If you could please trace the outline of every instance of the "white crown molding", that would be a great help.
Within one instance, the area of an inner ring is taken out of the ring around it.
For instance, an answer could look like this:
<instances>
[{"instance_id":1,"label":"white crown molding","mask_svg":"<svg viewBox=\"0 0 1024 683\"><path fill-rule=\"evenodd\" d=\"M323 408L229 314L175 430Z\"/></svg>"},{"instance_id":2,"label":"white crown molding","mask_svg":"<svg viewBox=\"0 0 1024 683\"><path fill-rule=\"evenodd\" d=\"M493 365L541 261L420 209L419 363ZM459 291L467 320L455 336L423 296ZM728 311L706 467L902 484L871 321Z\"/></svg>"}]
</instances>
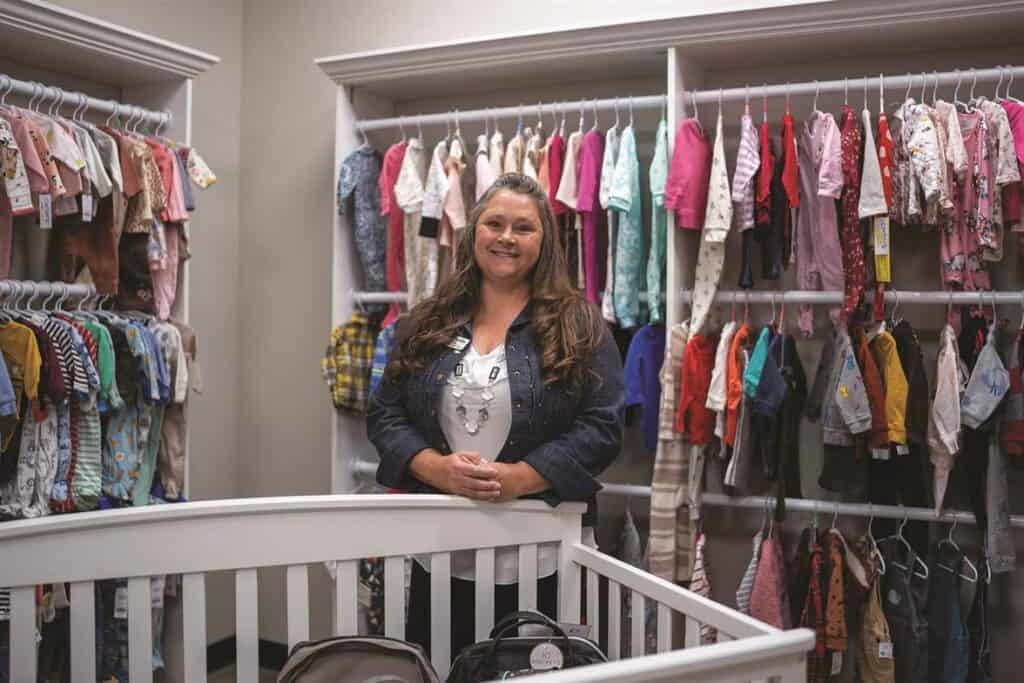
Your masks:
<instances>
[{"instance_id":1,"label":"white crown molding","mask_svg":"<svg viewBox=\"0 0 1024 683\"><path fill-rule=\"evenodd\" d=\"M771 38L798 38L804 35L874 29L912 23L917 24L962 20L966 17L1018 14L1024 11L1024 0L969 2L961 0L906 0L897 4L887 0L837 1L832 2L796 3L786 6L729 13L647 19L629 23L545 31L531 34L501 35L458 42L430 44L317 58L315 62L335 83L347 85L367 85L429 72L434 74L456 72L465 68L484 69L601 55L627 54L676 47L685 52L687 46Z\"/></svg>"},{"instance_id":2,"label":"white crown molding","mask_svg":"<svg viewBox=\"0 0 1024 683\"><path fill-rule=\"evenodd\" d=\"M35 35L42 39L61 42L70 46L101 54L127 62L139 63L166 73L186 78L196 77L220 61L219 57L104 21L39 0L0 0L0 27Z\"/></svg>"}]
</instances>

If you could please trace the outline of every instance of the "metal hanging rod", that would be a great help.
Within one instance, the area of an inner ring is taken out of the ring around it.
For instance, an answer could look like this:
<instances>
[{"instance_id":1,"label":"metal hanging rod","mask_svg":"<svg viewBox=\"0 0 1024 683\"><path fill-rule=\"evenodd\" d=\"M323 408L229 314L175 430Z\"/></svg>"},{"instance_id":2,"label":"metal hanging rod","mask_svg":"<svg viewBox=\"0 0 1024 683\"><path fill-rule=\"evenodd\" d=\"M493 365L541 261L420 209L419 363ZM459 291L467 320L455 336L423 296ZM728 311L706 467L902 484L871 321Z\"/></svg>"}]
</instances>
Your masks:
<instances>
[{"instance_id":1,"label":"metal hanging rod","mask_svg":"<svg viewBox=\"0 0 1024 683\"><path fill-rule=\"evenodd\" d=\"M972 513L961 511L945 511L940 514L931 508L907 507L861 503L841 503L832 501L796 498L785 498L785 510L826 514L838 512L839 516L868 517L948 523L955 521L959 524L975 524L976 520ZM732 497L725 494L708 492L701 495L702 504L712 506L759 510L774 509L775 498L759 496ZM651 487L634 485L612 484L604 483L600 493L615 495L639 497L651 497ZM1011 526L1024 528L1024 515L1011 515L1010 520Z\"/></svg>"},{"instance_id":2,"label":"metal hanging rod","mask_svg":"<svg viewBox=\"0 0 1024 683\"><path fill-rule=\"evenodd\" d=\"M350 299L355 303L407 303L408 297L408 293L403 291L391 292L378 292L356 291L350 291ZM639 301L647 301L647 296L646 292L639 292Z\"/></svg>"},{"instance_id":3,"label":"metal hanging rod","mask_svg":"<svg viewBox=\"0 0 1024 683\"><path fill-rule=\"evenodd\" d=\"M959 524L976 524L975 516L970 512L946 510L940 514L931 508L907 507L861 503L844 503L817 499L785 498L785 510L826 514L838 512L839 516L868 517L948 523L955 521ZM720 493L705 492L700 496L703 505L759 510L774 509L775 497L752 496L734 497ZM647 498L651 497L651 486L603 483L600 494ZM374 479L378 465L372 462L356 461L353 468L357 476ZM1024 515L1010 515L1010 526L1024 528Z\"/></svg>"},{"instance_id":4,"label":"metal hanging rod","mask_svg":"<svg viewBox=\"0 0 1024 683\"><path fill-rule=\"evenodd\" d=\"M866 78L862 75L841 79L763 86L754 85L741 87L686 92L682 102L687 103L694 99L698 103L716 103L720 101L739 101L755 98L794 96L844 92L858 93L866 87L874 93L879 92L879 87L897 94L897 98L902 96L902 91L915 84L920 87L924 81L929 86L954 86L959 82L969 90L974 82L996 81L1002 78L1024 78L1024 67L1007 66L982 69L967 68L956 71L921 73L905 73L901 75L883 75Z\"/></svg>"},{"instance_id":5,"label":"metal hanging rod","mask_svg":"<svg viewBox=\"0 0 1024 683\"><path fill-rule=\"evenodd\" d=\"M154 111L133 105L120 103L114 100L98 99L78 92L68 91L61 88L32 81L22 81L0 73L0 96L5 97L10 94L17 94L28 97L42 97L41 101L49 101L54 104L59 100L61 104L73 107L85 105L84 111L90 110L110 115L126 114L136 121L157 124L169 124L173 119L173 115L168 111Z\"/></svg>"},{"instance_id":6,"label":"metal hanging rod","mask_svg":"<svg viewBox=\"0 0 1024 683\"><path fill-rule=\"evenodd\" d=\"M71 283L40 281L10 280L0 280L0 296L27 295L32 297L62 295L70 297L86 297L96 295L96 290L92 285Z\"/></svg>"},{"instance_id":7,"label":"metal hanging rod","mask_svg":"<svg viewBox=\"0 0 1024 683\"><path fill-rule=\"evenodd\" d=\"M353 303L407 303L408 299L408 293L403 291L395 292L382 292L354 291L350 293L350 297Z\"/></svg>"},{"instance_id":8,"label":"metal hanging rod","mask_svg":"<svg viewBox=\"0 0 1024 683\"><path fill-rule=\"evenodd\" d=\"M886 290L885 301L891 304L963 305L982 304L989 306L994 303L1000 305L1024 305L1024 291L964 292ZM838 290L826 291L794 290L776 291L719 290L715 297L715 304L729 304L734 301L738 304L771 304L794 303L817 304L843 304L844 293ZM681 290L680 301L684 303L690 303L692 298L692 290ZM868 292L869 297L874 295Z\"/></svg>"},{"instance_id":9,"label":"metal hanging rod","mask_svg":"<svg viewBox=\"0 0 1024 683\"><path fill-rule=\"evenodd\" d=\"M659 109L666 105L666 95L645 96L582 100L578 99L565 102L554 103L526 104L517 106L459 111L420 115L360 120L355 124L357 130L363 132L409 126L488 121L499 119L519 118L528 120L540 110L545 114L555 114L590 113L596 111L608 111L617 109L624 114L629 111L630 107L634 110L644 110Z\"/></svg>"},{"instance_id":10,"label":"metal hanging rod","mask_svg":"<svg viewBox=\"0 0 1024 683\"><path fill-rule=\"evenodd\" d=\"M1024 291L964 292L886 290L885 299L887 304L928 305L969 305L982 303L986 305L1024 305ZM768 304L798 303L817 304L842 304L844 295L841 291L782 290L775 291L719 290L714 301L719 304L735 303ZM354 303L406 303L407 292L381 292L353 291L349 295ZM679 302L690 303L692 298L692 290L681 290ZM646 300L646 293L640 293L641 300Z\"/></svg>"},{"instance_id":11,"label":"metal hanging rod","mask_svg":"<svg viewBox=\"0 0 1024 683\"><path fill-rule=\"evenodd\" d=\"M748 86L683 92L683 102L709 103L746 100L753 98L796 96L856 91L866 88L875 93L880 89L895 92L926 83L929 87L962 85L968 88L979 82L989 82L1012 77L1024 79L1024 67L1007 66L981 69L966 68L955 71L894 75L863 76L840 79L760 86ZM394 128L406 125L435 125L454 122L484 121L499 118L514 118L528 116L537 109L538 105L519 105L519 106L362 120L356 122L356 129L363 132ZM571 113L583 111L626 109L631 101L634 109L658 109L665 103L665 95L625 97L541 104L539 108L548 113Z\"/></svg>"}]
</instances>

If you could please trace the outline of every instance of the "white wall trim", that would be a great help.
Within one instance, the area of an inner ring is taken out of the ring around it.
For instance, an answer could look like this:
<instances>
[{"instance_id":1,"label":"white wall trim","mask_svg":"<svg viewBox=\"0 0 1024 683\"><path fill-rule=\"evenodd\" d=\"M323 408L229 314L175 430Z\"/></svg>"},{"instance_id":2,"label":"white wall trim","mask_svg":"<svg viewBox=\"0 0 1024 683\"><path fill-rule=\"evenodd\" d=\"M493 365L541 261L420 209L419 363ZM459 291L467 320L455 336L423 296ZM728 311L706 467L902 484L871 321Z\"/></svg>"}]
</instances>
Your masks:
<instances>
[{"instance_id":1,"label":"white wall trim","mask_svg":"<svg viewBox=\"0 0 1024 683\"><path fill-rule=\"evenodd\" d=\"M183 78L196 77L220 61L219 57L69 10L41 0L0 0L0 25L37 36L41 39L60 42L129 62L140 63Z\"/></svg>"},{"instance_id":2,"label":"white wall trim","mask_svg":"<svg viewBox=\"0 0 1024 683\"><path fill-rule=\"evenodd\" d=\"M547 31L527 34L499 35L456 42L437 43L324 57L314 61L337 84L363 85L430 72L434 74L473 68L484 68L545 62L603 54L624 54L678 47L685 53L686 46L770 38L797 38L802 35L890 27L897 24L961 21L966 17L1018 13L1024 10L1024 0L995 0L987 2L968 2L961 0L909 0L895 5L888 0L869 0L858 2L839 0L834 2L792 3L788 6L699 16L681 16L619 24Z\"/></svg>"}]
</instances>

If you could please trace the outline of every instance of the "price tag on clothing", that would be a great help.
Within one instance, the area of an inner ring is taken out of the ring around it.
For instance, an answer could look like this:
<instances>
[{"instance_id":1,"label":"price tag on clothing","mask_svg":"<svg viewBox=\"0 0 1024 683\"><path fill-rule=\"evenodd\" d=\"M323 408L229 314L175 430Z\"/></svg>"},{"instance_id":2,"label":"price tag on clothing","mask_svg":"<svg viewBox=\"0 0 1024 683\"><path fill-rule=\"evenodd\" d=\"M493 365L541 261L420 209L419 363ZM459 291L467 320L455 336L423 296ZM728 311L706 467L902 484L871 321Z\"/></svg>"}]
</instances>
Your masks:
<instances>
[{"instance_id":1,"label":"price tag on clothing","mask_svg":"<svg viewBox=\"0 0 1024 683\"><path fill-rule=\"evenodd\" d=\"M873 218L873 235L876 281L881 282L891 282L890 245L890 230L889 219L886 215Z\"/></svg>"},{"instance_id":2,"label":"price tag on clothing","mask_svg":"<svg viewBox=\"0 0 1024 683\"><path fill-rule=\"evenodd\" d=\"M357 596L358 603L365 608L370 608L372 604L372 589L365 583L361 581L358 583Z\"/></svg>"},{"instance_id":3,"label":"price tag on clothing","mask_svg":"<svg viewBox=\"0 0 1024 683\"><path fill-rule=\"evenodd\" d=\"M115 592L114 618L124 620L128 618L128 592L126 587L118 587Z\"/></svg>"},{"instance_id":4,"label":"price tag on clothing","mask_svg":"<svg viewBox=\"0 0 1024 683\"><path fill-rule=\"evenodd\" d=\"M910 452L909 446L906 444L898 444L896 449L898 455L908 455Z\"/></svg>"},{"instance_id":5,"label":"price tag on clothing","mask_svg":"<svg viewBox=\"0 0 1024 683\"><path fill-rule=\"evenodd\" d=\"M89 192L84 192L81 196L82 212L82 222L92 222L94 215L94 208L93 195Z\"/></svg>"},{"instance_id":6,"label":"price tag on clothing","mask_svg":"<svg viewBox=\"0 0 1024 683\"><path fill-rule=\"evenodd\" d=\"M880 659L893 659L893 642L880 642L879 645L879 653L878 655Z\"/></svg>"},{"instance_id":7,"label":"price tag on clothing","mask_svg":"<svg viewBox=\"0 0 1024 683\"><path fill-rule=\"evenodd\" d=\"M872 458L876 460L888 460L890 456L889 448L885 447L886 448L872 448Z\"/></svg>"},{"instance_id":8,"label":"price tag on clothing","mask_svg":"<svg viewBox=\"0 0 1024 683\"><path fill-rule=\"evenodd\" d=\"M842 670L842 666L843 656L842 652L836 651L832 654L831 669L830 675L835 676L840 674Z\"/></svg>"},{"instance_id":9,"label":"price tag on clothing","mask_svg":"<svg viewBox=\"0 0 1024 683\"><path fill-rule=\"evenodd\" d=\"M39 194L39 227L42 229L52 229L53 225L53 215L52 196L48 193Z\"/></svg>"},{"instance_id":10,"label":"price tag on clothing","mask_svg":"<svg viewBox=\"0 0 1024 683\"><path fill-rule=\"evenodd\" d=\"M163 575L151 577L151 608L163 608L164 604L164 597L166 577Z\"/></svg>"}]
</instances>

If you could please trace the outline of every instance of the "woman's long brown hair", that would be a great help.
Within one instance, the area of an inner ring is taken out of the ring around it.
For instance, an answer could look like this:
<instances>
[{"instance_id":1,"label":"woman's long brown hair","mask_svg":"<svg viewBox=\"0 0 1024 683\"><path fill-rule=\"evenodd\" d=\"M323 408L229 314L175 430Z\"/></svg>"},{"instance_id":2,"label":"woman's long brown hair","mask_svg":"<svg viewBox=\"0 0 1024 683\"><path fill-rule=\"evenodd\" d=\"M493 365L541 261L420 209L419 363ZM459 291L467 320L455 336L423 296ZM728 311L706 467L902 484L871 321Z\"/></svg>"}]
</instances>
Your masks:
<instances>
[{"instance_id":1,"label":"woman's long brown hair","mask_svg":"<svg viewBox=\"0 0 1024 683\"><path fill-rule=\"evenodd\" d=\"M483 275L475 259L474 246L478 220L491 199L499 192L508 191L528 196L535 202L543 227L542 243L538 260L531 275L531 329L540 350L540 363L544 385L559 384L578 395L586 381L593 352L607 329L595 307L588 303L571 281L563 248L559 243L552 211L546 194L534 180L519 174L507 174L500 177L485 193L472 210L469 221L457 243L455 272L445 280L433 296L416 305L400 325L396 341L396 351L386 369L386 378L395 379L420 371L440 354L472 318L479 303Z\"/></svg>"}]
</instances>

